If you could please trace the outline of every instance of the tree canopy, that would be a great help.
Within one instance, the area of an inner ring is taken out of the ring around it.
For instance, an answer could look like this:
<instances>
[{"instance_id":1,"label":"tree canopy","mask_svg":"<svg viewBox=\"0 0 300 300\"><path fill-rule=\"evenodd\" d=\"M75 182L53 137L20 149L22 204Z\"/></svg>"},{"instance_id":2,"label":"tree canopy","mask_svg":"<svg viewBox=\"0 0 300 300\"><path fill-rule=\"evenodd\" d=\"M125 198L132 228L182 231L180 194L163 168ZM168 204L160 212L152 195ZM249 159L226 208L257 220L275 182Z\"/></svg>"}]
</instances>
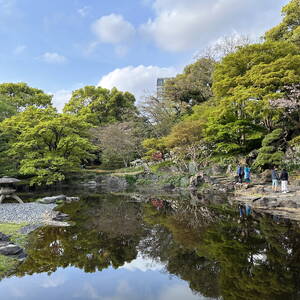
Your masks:
<instances>
[{"instance_id":1,"label":"tree canopy","mask_svg":"<svg viewBox=\"0 0 300 300\"><path fill-rule=\"evenodd\" d=\"M282 12L283 19L282 22L267 32L265 36L266 40L276 40L274 41L282 40L286 40L294 43L299 46L300 46L300 0L291 0L287 5L283 7Z\"/></svg>"},{"instance_id":2,"label":"tree canopy","mask_svg":"<svg viewBox=\"0 0 300 300\"><path fill-rule=\"evenodd\" d=\"M82 117L63 114L59 114L51 107L44 109L29 107L28 109L10 118L3 121L0 129L2 136L7 137L8 148L5 153L9 159L17 162L20 174L31 176L31 184L51 184L57 181L62 181L66 174L79 168L82 162L87 159L92 157L91 152L95 147L88 140L87 130L90 126Z\"/></svg>"},{"instance_id":3,"label":"tree canopy","mask_svg":"<svg viewBox=\"0 0 300 300\"><path fill-rule=\"evenodd\" d=\"M69 102L65 105L64 110L65 113L76 114L85 117L87 121L96 126L109 123L125 121L133 117L137 112L135 105L135 97L131 93L118 91L115 87L111 90L105 89L101 87L87 86L73 92L72 96Z\"/></svg>"}]
</instances>

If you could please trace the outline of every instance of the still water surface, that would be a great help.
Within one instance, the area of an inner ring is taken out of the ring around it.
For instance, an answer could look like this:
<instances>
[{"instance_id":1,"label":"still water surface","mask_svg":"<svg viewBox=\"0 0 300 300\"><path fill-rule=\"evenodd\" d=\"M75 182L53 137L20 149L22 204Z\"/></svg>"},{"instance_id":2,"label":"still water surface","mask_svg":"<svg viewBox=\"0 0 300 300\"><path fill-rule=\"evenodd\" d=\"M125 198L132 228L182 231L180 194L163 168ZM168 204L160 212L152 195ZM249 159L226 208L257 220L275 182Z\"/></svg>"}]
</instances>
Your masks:
<instances>
[{"instance_id":1,"label":"still water surface","mask_svg":"<svg viewBox=\"0 0 300 300\"><path fill-rule=\"evenodd\" d=\"M66 205L60 210L71 215L73 226L65 228L49 227L40 228L31 233L27 249L28 257L10 277L2 279L0 286L1 299L47 300L58 299L68 300L73 299L125 300L154 299L162 300L229 299L300 299L300 231L299 224L256 213L247 218L241 219L236 208L212 205L208 206L182 201L175 206L159 199L153 199L147 203L135 203L127 196L105 194L107 195L91 195L76 203Z\"/></svg>"}]
</instances>

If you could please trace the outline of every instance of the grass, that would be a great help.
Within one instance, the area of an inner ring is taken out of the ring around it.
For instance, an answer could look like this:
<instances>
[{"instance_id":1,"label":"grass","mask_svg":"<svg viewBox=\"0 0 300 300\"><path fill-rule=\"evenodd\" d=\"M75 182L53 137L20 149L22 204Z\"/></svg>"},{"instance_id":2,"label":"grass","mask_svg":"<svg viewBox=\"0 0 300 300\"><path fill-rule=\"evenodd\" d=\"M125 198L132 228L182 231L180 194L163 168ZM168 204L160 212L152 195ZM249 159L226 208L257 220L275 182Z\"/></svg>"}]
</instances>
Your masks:
<instances>
[{"instance_id":1,"label":"grass","mask_svg":"<svg viewBox=\"0 0 300 300\"><path fill-rule=\"evenodd\" d=\"M27 236L23 234L19 233L20 229L25 226L27 225L25 224L20 224L0 223L0 232L10 236L10 240L14 243L17 244L21 247L25 247L26 243L26 240Z\"/></svg>"},{"instance_id":2,"label":"grass","mask_svg":"<svg viewBox=\"0 0 300 300\"><path fill-rule=\"evenodd\" d=\"M2 255L0 255L0 277L1 277L7 273L11 270L15 268L19 263L17 259L12 258Z\"/></svg>"},{"instance_id":3,"label":"grass","mask_svg":"<svg viewBox=\"0 0 300 300\"><path fill-rule=\"evenodd\" d=\"M112 174L117 176L136 175L140 174L144 172L144 168L142 167L132 167L128 168L125 168L112 170L100 169L87 169L86 172L104 174L102 175L107 175Z\"/></svg>"},{"instance_id":4,"label":"grass","mask_svg":"<svg viewBox=\"0 0 300 300\"><path fill-rule=\"evenodd\" d=\"M25 247L27 239L27 235L22 234L19 232L21 228L25 226L27 224L16 224L4 223L0 223L0 232L1 232L9 236L11 241L16 244L23 248ZM19 263L20 262L16 259L12 258L2 255L0 255L0 277L4 276L15 268L16 268Z\"/></svg>"}]
</instances>

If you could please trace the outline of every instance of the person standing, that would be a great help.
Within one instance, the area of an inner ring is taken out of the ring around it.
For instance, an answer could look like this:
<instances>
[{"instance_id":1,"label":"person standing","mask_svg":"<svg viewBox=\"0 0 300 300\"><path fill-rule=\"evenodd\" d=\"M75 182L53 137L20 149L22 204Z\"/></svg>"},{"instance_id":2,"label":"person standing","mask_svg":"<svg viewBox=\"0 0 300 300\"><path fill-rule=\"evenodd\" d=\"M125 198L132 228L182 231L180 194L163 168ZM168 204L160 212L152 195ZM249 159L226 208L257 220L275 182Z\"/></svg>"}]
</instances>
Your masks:
<instances>
[{"instance_id":1,"label":"person standing","mask_svg":"<svg viewBox=\"0 0 300 300\"><path fill-rule=\"evenodd\" d=\"M244 172L244 170L243 166L239 165L238 166L237 172L238 178L238 182L241 183L243 182Z\"/></svg>"},{"instance_id":2,"label":"person standing","mask_svg":"<svg viewBox=\"0 0 300 300\"><path fill-rule=\"evenodd\" d=\"M249 166L247 166L249 165L245 166L244 171L244 175L245 181L246 183L250 183L251 178L250 176L251 170Z\"/></svg>"},{"instance_id":3,"label":"person standing","mask_svg":"<svg viewBox=\"0 0 300 300\"><path fill-rule=\"evenodd\" d=\"M286 169L283 169L280 176L281 184L281 189L283 193L288 193L288 181L289 177L288 173Z\"/></svg>"},{"instance_id":4,"label":"person standing","mask_svg":"<svg viewBox=\"0 0 300 300\"><path fill-rule=\"evenodd\" d=\"M279 180L279 176L277 170L277 168L275 167L273 167L272 172L272 190L273 192L277 192L278 184Z\"/></svg>"}]
</instances>

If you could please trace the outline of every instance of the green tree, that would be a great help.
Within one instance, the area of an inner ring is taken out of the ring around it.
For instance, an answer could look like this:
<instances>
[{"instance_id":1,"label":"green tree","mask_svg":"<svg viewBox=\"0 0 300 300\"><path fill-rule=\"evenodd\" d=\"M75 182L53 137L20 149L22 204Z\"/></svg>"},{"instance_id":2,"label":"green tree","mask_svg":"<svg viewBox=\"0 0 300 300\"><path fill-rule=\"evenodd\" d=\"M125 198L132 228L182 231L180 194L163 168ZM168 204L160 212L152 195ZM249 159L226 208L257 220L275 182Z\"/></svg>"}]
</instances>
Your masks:
<instances>
[{"instance_id":1,"label":"green tree","mask_svg":"<svg viewBox=\"0 0 300 300\"><path fill-rule=\"evenodd\" d=\"M118 91L115 87L111 90L105 89L101 87L87 86L73 92L72 96L69 102L65 105L64 110L65 113L76 114L85 117L87 121L96 126L103 125L109 123L126 121L136 116L137 110L134 104L135 102L135 97L131 93Z\"/></svg>"},{"instance_id":2,"label":"green tree","mask_svg":"<svg viewBox=\"0 0 300 300\"><path fill-rule=\"evenodd\" d=\"M51 105L52 96L44 93L42 90L30 87L25 83L6 83L0 84L0 117L1 115L1 106L7 106L8 111L12 113L16 110L17 111L21 111L25 109L30 106L34 106L40 108L46 107Z\"/></svg>"},{"instance_id":3,"label":"green tree","mask_svg":"<svg viewBox=\"0 0 300 300\"><path fill-rule=\"evenodd\" d=\"M13 161L18 162L16 166L20 174L31 176L31 184L51 184L65 179L65 175L71 171L78 169L83 161L92 157L90 153L95 147L88 140L87 130L90 126L81 117L64 114L58 114L54 108L41 109L33 107L29 107L28 109L2 122L1 131L8 139L9 149L4 153Z\"/></svg>"},{"instance_id":4,"label":"green tree","mask_svg":"<svg viewBox=\"0 0 300 300\"><path fill-rule=\"evenodd\" d=\"M263 169L267 169L273 166L281 166L284 156L284 151L286 147L286 141L284 137L284 130L279 128L274 130L270 134L266 135L262 142L262 147L259 149L258 156L255 161L254 167Z\"/></svg>"},{"instance_id":5,"label":"green tree","mask_svg":"<svg viewBox=\"0 0 300 300\"><path fill-rule=\"evenodd\" d=\"M271 40L275 41L282 40L287 40L293 42L299 46L300 46L300 0L291 0L287 5L283 7L282 12L283 19L281 23L273 28L267 32L265 36L266 40Z\"/></svg>"},{"instance_id":6,"label":"green tree","mask_svg":"<svg viewBox=\"0 0 300 300\"><path fill-rule=\"evenodd\" d=\"M214 61L208 58L201 58L194 63L190 65L186 66L183 73L176 76L175 78L167 80L166 84L165 84L163 96L177 103L183 104L184 102L188 108L194 105L205 101L212 97L212 92L211 88L212 84L212 74L214 69L215 63Z\"/></svg>"},{"instance_id":7,"label":"green tree","mask_svg":"<svg viewBox=\"0 0 300 300\"><path fill-rule=\"evenodd\" d=\"M207 140L215 150L215 153L223 154L231 156L239 154L245 155L254 149L260 148L262 139L265 131L271 132L279 125L283 115L281 109L274 109L270 102L280 98L281 92L286 85L291 85L300 81L300 60L299 49L291 43L279 41L280 42L269 42L251 45L241 48L236 52L228 55L217 65L214 75L213 91L216 97L217 108L209 119L207 126Z\"/></svg>"}]
</instances>

